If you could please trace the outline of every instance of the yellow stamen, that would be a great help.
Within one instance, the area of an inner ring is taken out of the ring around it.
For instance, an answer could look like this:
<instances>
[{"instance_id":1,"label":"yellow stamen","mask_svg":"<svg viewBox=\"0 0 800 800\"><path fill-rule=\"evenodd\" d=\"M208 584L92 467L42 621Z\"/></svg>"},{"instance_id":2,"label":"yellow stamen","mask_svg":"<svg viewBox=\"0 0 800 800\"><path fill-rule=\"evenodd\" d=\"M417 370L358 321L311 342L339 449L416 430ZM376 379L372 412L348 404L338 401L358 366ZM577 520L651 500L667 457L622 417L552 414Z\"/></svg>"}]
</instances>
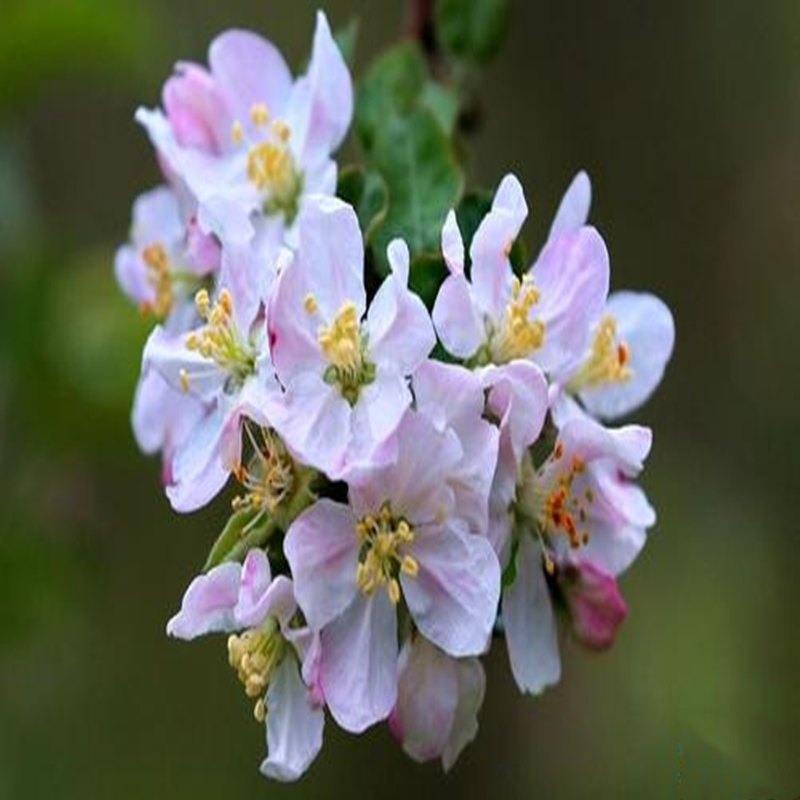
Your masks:
<instances>
[{"instance_id":1,"label":"yellow stamen","mask_svg":"<svg viewBox=\"0 0 800 800\"><path fill-rule=\"evenodd\" d=\"M630 355L627 343L617 339L615 318L610 314L606 314L601 319L595 332L590 355L567 385L568 391L575 393L584 389L611 383L617 383L629 380L633 374L629 363Z\"/></svg>"},{"instance_id":2,"label":"yellow stamen","mask_svg":"<svg viewBox=\"0 0 800 800\"><path fill-rule=\"evenodd\" d=\"M307 293L304 299L304 307L307 313L311 315L315 313L318 309L318 305L316 299L312 293Z\"/></svg>"},{"instance_id":3,"label":"yellow stamen","mask_svg":"<svg viewBox=\"0 0 800 800\"><path fill-rule=\"evenodd\" d=\"M351 301L346 301L340 309L332 323L328 326L321 326L318 332L318 341L325 355L334 366L344 371L354 373L358 371L362 364L362 356L358 313L355 304Z\"/></svg>"},{"instance_id":4,"label":"yellow stamen","mask_svg":"<svg viewBox=\"0 0 800 800\"><path fill-rule=\"evenodd\" d=\"M249 113L252 121L258 127L265 125L269 119L269 112L266 105L262 103L257 103L252 106Z\"/></svg>"},{"instance_id":5,"label":"yellow stamen","mask_svg":"<svg viewBox=\"0 0 800 800\"><path fill-rule=\"evenodd\" d=\"M233 499L233 510L247 508L271 512L292 493L296 482L295 464L279 436L271 429L257 427L254 433L252 424L248 422L245 426L245 430L254 451L247 466L239 465L235 472L235 476L245 489L246 493Z\"/></svg>"},{"instance_id":6,"label":"yellow stamen","mask_svg":"<svg viewBox=\"0 0 800 800\"><path fill-rule=\"evenodd\" d=\"M416 577L419 571L419 565L415 558L409 554L400 551L414 541L414 531L404 519L395 520L388 502L381 507L377 515L367 515L357 523L355 532L360 542L360 557L356 572L356 581L359 588L367 596L382 587L393 604L397 605L401 596L401 589L398 577L401 572L411 578Z\"/></svg>"},{"instance_id":7,"label":"yellow stamen","mask_svg":"<svg viewBox=\"0 0 800 800\"><path fill-rule=\"evenodd\" d=\"M186 394L189 390L190 386L188 372L184 369L180 369L179 374L179 381L181 390Z\"/></svg>"},{"instance_id":8,"label":"yellow stamen","mask_svg":"<svg viewBox=\"0 0 800 800\"><path fill-rule=\"evenodd\" d=\"M208 291L202 288L195 296L195 304L198 315L205 321L205 325L187 334L185 341L187 349L215 362L219 366L229 372L237 381L241 381L254 370L254 356L249 346L240 340L233 318L233 305L231 296L228 290L223 288L212 307Z\"/></svg>"},{"instance_id":9,"label":"yellow stamen","mask_svg":"<svg viewBox=\"0 0 800 800\"><path fill-rule=\"evenodd\" d=\"M539 518L539 525L544 532L552 535L559 534L566 536L572 549L588 543L588 531L579 529L579 524L585 524L588 517L587 506L591 505L594 499L591 490L587 489L582 493L575 486L576 479L585 472L585 463L579 456L573 456L569 463L557 473L541 503ZM553 461L559 460L560 456Z\"/></svg>"},{"instance_id":10,"label":"yellow stamen","mask_svg":"<svg viewBox=\"0 0 800 800\"><path fill-rule=\"evenodd\" d=\"M291 133L291 129L285 121L281 120L275 120L272 125L272 131L276 138L285 143L289 140Z\"/></svg>"},{"instance_id":11,"label":"yellow stamen","mask_svg":"<svg viewBox=\"0 0 800 800\"><path fill-rule=\"evenodd\" d=\"M238 678L243 685L247 696L256 701L254 707L254 717L262 723L266 714L266 707L263 697L273 673L286 654L285 642L274 618L270 617L261 627L248 630L240 635L231 635L228 640L229 663L236 670Z\"/></svg>"},{"instance_id":12,"label":"yellow stamen","mask_svg":"<svg viewBox=\"0 0 800 800\"><path fill-rule=\"evenodd\" d=\"M539 295L530 276L526 275L521 282L516 276L512 279L511 298L507 305L499 328L492 340L490 346L493 360L498 363L505 363L514 359L527 357L542 345L546 327L540 319L530 319L531 308L538 303Z\"/></svg>"},{"instance_id":13,"label":"yellow stamen","mask_svg":"<svg viewBox=\"0 0 800 800\"><path fill-rule=\"evenodd\" d=\"M238 146L242 142L243 138L243 128L241 123L238 120L233 122L230 133L230 137L233 144Z\"/></svg>"},{"instance_id":14,"label":"yellow stamen","mask_svg":"<svg viewBox=\"0 0 800 800\"><path fill-rule=\"evenodd\" d=\"M269 191L280 195L290 184L294 175L294 164L290 153L283 144L265 141L254 145L249 151L247 161L247 178L261 191Z\"/></svg>"},{"instance_id":15,"label":"yellow stamen","mask_svg":"<svg viewBox=\"0 0 800 800\"><path fill-rule=\"evenodd\" d=\"M154 291L154 299L152 303L145 304L144 309L159 319L166 317L172 307L174 300L172 278L169 261L166 250L163 244L155 242L142 249L141 256L147 268L147 281Z\"/></svg>"}]
</instances>

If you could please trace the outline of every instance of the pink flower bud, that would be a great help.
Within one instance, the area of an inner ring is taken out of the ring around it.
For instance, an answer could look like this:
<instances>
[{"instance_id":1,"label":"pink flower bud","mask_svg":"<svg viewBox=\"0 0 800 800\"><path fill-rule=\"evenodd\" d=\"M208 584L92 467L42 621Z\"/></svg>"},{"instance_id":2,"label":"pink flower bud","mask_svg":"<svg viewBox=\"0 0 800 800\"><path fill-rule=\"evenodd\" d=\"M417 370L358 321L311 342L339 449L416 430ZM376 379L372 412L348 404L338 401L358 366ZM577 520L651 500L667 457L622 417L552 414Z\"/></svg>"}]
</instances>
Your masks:
<instances>
[{"instance_id":1,"label":"pink flower bud","mask_svg":"<svg viewBox=\"0 0 800 800\"><path fill-rule=\"evenodd\" d=\"M611 646L615 639L617 629L627 616L627 607L618 589L615 579L589 563L582 563L578 565L567 565L560 573L558 579L572 623L573 630L579 641L587 647L600 650Z\"/></svg>"}]
</instances>

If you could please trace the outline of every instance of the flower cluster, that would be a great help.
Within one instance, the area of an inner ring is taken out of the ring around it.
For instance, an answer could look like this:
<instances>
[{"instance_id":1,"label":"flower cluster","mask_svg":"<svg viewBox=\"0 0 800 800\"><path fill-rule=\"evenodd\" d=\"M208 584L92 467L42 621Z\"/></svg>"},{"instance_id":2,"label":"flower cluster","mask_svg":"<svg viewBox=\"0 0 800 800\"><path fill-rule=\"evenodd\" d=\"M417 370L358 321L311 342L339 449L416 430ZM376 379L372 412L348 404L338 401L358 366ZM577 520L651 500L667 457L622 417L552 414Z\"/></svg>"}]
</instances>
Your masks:
<instances>
[{"instance_id":1,"label":"flower cluster","mask_svg":"<svg viewBox=\"0 0 800 800\"><path fill-rule=\"evenodd\" d=\"M337 166L330 156L342 142L354 112L349 70L320 12L307 72L294 80L275 46L252 33L231 30L213 41L206 66L182 63L163 88L162 108L136 114L155 146L165 183L135 201L131 240L117 252L116 271L120 286L156 323L147 342L133 412L133 430L143 451L162 454L165 491L175 511L190 512L209 504L229 483L236 486L231 519L166 630L183 640L214 632L227 632L229 661L266 732L268 754L260 769L269 777L291 781L303 773L321 749L325 713L352 733L386 721L406 752L417 760L439 758L447 769L475 735L486 683L480 657L504 637L514 679L523 692L537 694L560 679L559 643L565 632L592 649L610 646L627 611L615 581L639 553L656 516L636 480L651 446L651 431L638 425L605 426L643 404L659 383L673 346L673 322L666 305L650 294L609 291L609 259L603 239L588 221L590 180L581 172L566 192L543 248L532 264L511 266L512 248L528 212L522 186L512 174L502 179L489 209L466 244L454 210L442 221L441 252L447 271L430 310L409 285L413 261L403 238L390 241L382 284L365 267L365 240L355 209L336 196Z\"/></svg>"}]
</instances>

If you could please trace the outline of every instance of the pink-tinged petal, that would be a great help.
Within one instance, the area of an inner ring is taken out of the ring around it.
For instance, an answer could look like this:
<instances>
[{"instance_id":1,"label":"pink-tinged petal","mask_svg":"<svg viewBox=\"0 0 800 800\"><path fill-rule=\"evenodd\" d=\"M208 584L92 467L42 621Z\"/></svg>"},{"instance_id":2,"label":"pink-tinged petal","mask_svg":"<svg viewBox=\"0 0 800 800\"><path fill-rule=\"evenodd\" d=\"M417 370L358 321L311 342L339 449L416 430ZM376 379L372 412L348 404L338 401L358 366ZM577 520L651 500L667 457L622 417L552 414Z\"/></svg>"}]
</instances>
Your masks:
<instances>
[{"instance_id":1,"label":"pink-tinged petal","mask_svg":"<svg viewBox=\"0 0 800 800\"><path fill-rule=\"evenodd\" d=\"M307 74L296 83L293 89L288 114L293 130L297 130L297 134L301 143L298 147L301 161L311 163L326 157L340 146L348 130L353 115L353 90L351 76L340 50L331 33L327 19L322 11L318 11L312 53Z\"/></svg>"},{"instance_id":2,"label":"pink-tinged petal","mask_svg":"<svg viewBox=\"0 0 800 800\"><path fill-rule=\"evenodd\" d=\"M226 563L215 567L206 574L196 577L189 586L183 598L180 611L167 623L167 635L187 640L213 632L226 632L236 629L233 612L239 594L241 567L236 563Z\"/></svg>"},{"instance_id":3,"label":"pink-tinged petal","mask_svg":"<svg viewBox=\"0 0 800 800\"><path fill-rule=\"evenodd\" d=\"M371 303L366 322L369 358L378 364L388 363L404 375L410 375L435 347L436 338L429 314L422 300L407 288L395 272L385 280Z\"/></svg>"},{"instance_id":4,"label":"pink-tinged petal","mask_svg":"<svg viewBox=\"0 0 800 800\"><path fill-rule=\"evenodd\" d=\"M534 359L545 371L558 377L561 373L570 372L581 362L588 344L590 332L600 317L606 301L609 282L609 258L603 239L594 228L584 227L575 232L565 233L548 241L531 273L541 298L532 312L545 323L544 341L540 349L534 353Z\"/></svg>"},{"instance_id":5,"label":"pink-tinged petal","mask_svg":"<svg viewBox=\"0 0 800 800\"><path fill-rule=\"evenodd\" d=\"M491 501L490 510L489 525L487 537L498 557L499 562L502 568L507 564L510 556L511 548L512 518L508 506L508 502L501 504L496 504Z\"/></svg>"},{"instance_id":6,"label":"pink-tinged petal","mask_svg":"<svg viewBox=\"0 0 800 800\"><path fill-rule=\"evenodd\" d=\"M613 459L624 473L629 476L637 475L642 469L652 444L652 433L650 429L639 425L628 425L617 428L606 428L587 416L571 418L560 432L559 439L563 445L565 454L568 459L575 453L587 462L605 458Z\"/></svg>"},{"instance_id":7,"label":"pink-tinged petal","mask_svg":"<svg viewBox=\"0 0 800 800\"><path fill-rule=\"evenodd\" d=\"M266 697L267 714L266 727L268 756L260 766L260 771L266 776L283 782L297 780L305 772L316 757L322 745L324 722L324 710L310 699L308 691L302 680L296 659L292 656L286 656L271 678Z\"/></svg>"},{"instance_id":8,"label":"pink-tinged petal","mask_svg":"<svg viewBox=\"0 0 800 800\"><path fill-rule=\"evenodd\" d=\"M627 607L620 593L614 578L591 564L581 563L576 565L569 564L558 570L558 584L567 606L572 625L572 629L579 641L587 647L598 650L606 649L612 645L616 637L617 630L627 616Z\"/></svg>"},{"instance_id":9,"label":"pink-tinged petal","mask_svg":"<svg viewBox=\"0 0 800 800\"><path fill-rule=\"evenodd\" d=\"M377 591L368 597L359 593L349 609L321 631L322 651L320 671L321 683L326 702L336 722L344 729L357 734L375 723L387 718L395 704L397 692L397 612L384 591Z\"/></svg>"},{"instance_id":10,"label":"pink-tinged petal","mask_svg":"<svg viewBox=\"0 0 800 800\"><path fill-rule=\"evenodd\" d=\"M447 653L455 657L481 654L485 650L495 621L500 590L500 570L496 555L488 541L482 537L471 535L449 526L428 529L418 529L414 541L407 549L420 566L417 576L412 578L402 573L400 578L405 598L414 621L421 633Z\"/></svg>"},{"instance_id":11,"label":"pink-tinged petal","mask_svg":"<svg viewBox=\"0 0 800 800\"><path fill-rule=\"evenodd\" d=\"M185 439L189 432L207 412L202 403L194 397L170 386L155 369L145 369L137 386L132 411L132 426L137 443L144 453L152 454L170 445L179 446Z\"/></svg>"},{"instance_id":12,"label":"pink-tinged petal","mask_svg":"<svg viewBox=\"0 0 800 800\"><path fill-rule=\"evenodd\" d=\"M543 427L548 409L548 389L546 380L540 369L534 364L520 360L498 367L491 366L482 371L481 377L484 387L488 389L487 407L499 421L502 435L506 437L516 459L520 459L524 450L529 447L538 439Z\"/></svg>"},{"instance_id":13,"label":"pink-tinged petal","mask_svg":"<svg viewBox=\"0 0 800 800\"><path fill-rule=\"evenodd\" d=\"M149 270L142 258L142 251L149 246L160 245L170 257L182 241L184 233L184 228L181 218L178 200L174 192L169 187L161 186L141 194L134 202L132 216L131 243L120 247L115 258L115 272L118 283L127 296L137 303L148 303L154 300L154 291L149 279Z\"/></svg>"},{"instance_id":14,"label":"pink-tinged petal","mask_svg":"<svg viewBox=\"0 0 800 800\"><path fill-rule=\"evenodd\" d=\"M364 258L363 241L357 217L352 207L335 197L314 196L307 199L298 218L299 242L297 268L301 273L305 282L304 288L314 296L322 319L328 323L332 321L346 301L354 302L360 319L366 308L366 295L364 285Z\"/></svg>"},{"instance_id":15,"label":"pink-tinged petal","mask_svg":"<svg viewBox=\"0 0 800 800\"><path fill-rule=\"evenodd\" d=\"M555 617L542 563L540 546L526 535L520 541L516 557L516 577L513 584L504 591L502 614L511 667L516 683L523 692L537 694L560 680L561 668Z\"/></svg>"},{"instance_id":16,"label":"pink-tinged petal","mask_svg":"<svg viewBox=\"0 0 800 800\"><path fill-rule=\"evenodd\" d=\"M359 472L385 466L384 445L396 431L412 399L406 378L389 365L377 371L375 380L360 389L358 400L353 408L351 427L352 436L347 449L347 457L341 470L330 477L346 479L346 474L355 470ZM390 451L396 454L396 447Z\"/></svg>"},{"instance_id":17,"label":"pink-tinged petal","mask_svg":"<svg viewBox=\"0 0 800 800\"><path fill-rule=\"evenodd\" d=\"M337 184L338 172L337 163L331 159L324 159L314 164L305 164L303 187L304 194L300 198L300 209L308 198L312 198L317 195L331 196L335 194ZM296 247L296 242L294 238L296 224L285 233L288 246Z\"/></svg>"},{"instance_id":18,"label":"pink-tinged petal","mask_svg":"<svg viewBox=\"0 0 800 800\"><path fill-rule=\"evenodd\" d=\"M510 173L505 175L497 189L492 204L492 211L501 211L507 215L518 231L521 227L528 215L528 207L524 195L524 190L515 175Z\"/></svg>"},{"instance_id":19,"label":"pink-tinged petal","mask_svg":"<svg viewBox=\"0 0 800 800\"><path fill-rule=\"evenodd\" d=\"M482 383L477 373L460 366L429 359L422 363L413 375L413 384L417 410L421 413L441 432L450 426L460 436L468 431L483 414L484 408L484 395Z\"/></svg>"},{"instance_id":20,"label":"pink-tinged petal","mask_svg":"<svg viewBox=\"0 0 800 800\"><path fill-rule=\"evenodd\" d=\"M237 417L245 417L264 427L272 427L272 421L276 407L283 404L283 392L276 380L271 368L267 357L261 357L256 363L256 374L246 380L236 399L234 412ZM234 463L234 452L227 463Z\"/></svg>"},{"instance_id":21,"label":"pink-tinged petal","mask_svg":"<svg viewBox=\"0 0 800 800\"><path fill-rule=\"evenodd\" d=\"M220 266L221 260L221 248L216 238L202 231L198 223L196 216L192 216L187 223L186 232L186 251L189 269L199 275L206 275L217 270Z\"/></svg>"},{"instance_id":22,"label":"pink-tinged petal","mask_svg":"<svg viewBox=\"0 0 800 800\"><path fill-rule=\"evenodd\" d=\"M387 247L387 257L392 273L401 287L406 288L408 284L410 269L410 255L408 247L406 243L403 239L397 238L391 241Z\"/></svg>"},{"instance_id":23,"label":"pink-tinged petal","mask_svg":"<svg viewBox=\"0 0 800 800\"><path fill-rule=\"evenodd\" d=\"M447 747L457 710L459 684L457 663L421 636L417 636L399 659L402 665L397 693L397 702L390 719L392 732L408 755L417 761L424 762L441 756Z\"/></svg>"},{"instance_id":24,"label":"pink-tinged petal","mask_svg":"<svg viewBox=\"0 0 800 800\"><path fill-rule=\"evenodd\" d=\"M613 576L621 575L632 564L646 543L647 534L645 526L634 524L621 519L615 521L594 518L589 521L590 533L588 543L580 548L580 556L582 560L595 566Z\"/></svg>"},{"instance_id":25,"label":"pink-tinged petal","mask_svg":"<svg viewBox=\"0 0 800 800\"><path fill-rule=\"evenodd\" d=\"M140 195L134 203L131 239L140 248L155 243L161 243L166 249L182 241L185 230L178 199L173 190L165 186L161 186Z\"/></svg>"},{"instance_id":26,"label":"pink-tinged petal","mask_svg":"<svg viewBox=\"0 0 800 800\"><path fill-rule=\"evenodd\" d=\"M256 547L248 553L242 566L240 595L238 605L242 608L249 608L257 605L272 583L272 574L270 564L266 552Z\"/></svg>"},{"instance_id":27,"label":"pink-tinged petal","mask_svg":"<svg viewBox=\"0 0 800 800\"><path fill-rule=\"evenodd\" d=\"M293 575L295 596L311 628L318 630L342 613L351 603L357 592L356 575L358 560L358 541L355 530L356 520L349 507L326 499L318 501L294 520L284 542L284 551Z\"/></svg>"},{"instance_id":28,"label":"pink-tinged petal","mask_svg":"<svg viewBox=\"0 0 800 800\"><path fill-rule=\"evenodd\" d=\"M563 233L575 231L587 224L591 203L592 195L591 184L588 174L584 171L580 171L575 176L564 194L554 218L547 239L555 238Z\"/></svg>"},{"instance_id":29,"label":"pink-tinged petal","mask_svg":"<svg viewBox=\"0 0 800 800\"><path fill-rule=\"evenodd\" d=\"M554 425L560 430L564 428L571 420L578 418L582 419L589 416L585 410L568 394L564 390L562 385L558 382L554 382L549 385L548 393L551 417Z\"/></svg>"},{"instance_id":30,"label":"pink-tinged petal","mask_svg":"<svg viewBox=\"0 0 800 800\"><path fill-rule=\"evenodd\" d=\"M287 629L297 609L292 582L288 577L282 575L264 584L269 575L269 567L267 562L265 571L266 556L262 550L251 550L242 568L242 583L237 603L233 613L238 628L248 628L260 626L268 616L278 620L282 630Z\"/></svg>"},{"instance_id":31,"label":"pink-tinged petal","mask_svg":"<svg viewBox=\"0 0 800 800\"><path fill-rule=\"evenodd\" d=\"M321 684L320 672L321 664L321 639L319 633L308 628L303 629L288 629L283 632L285 637L292 642L302 662L302 678L309 691L309 695L313 703L322 706L325 702Z\"/></svg>"},{"instance_id":32,"label":"pink-tinged petal","mask_svg":"<svg viewBox=\"0 0 800 800\"><path fill-rule=\"evenodd\" d=\"M114 262L114 271L117 282L124 293L129 299L138 304L151 304L155 297L154 290L148 279L148 273L147 268L142 259L139 251L127 244L121 246L116 252Z\"/></svg>"},{"instance_id":33,"label":"pink-tinged petal","mask_svg":"<svg viewBox=\"0 0 800 800\"><path fill-rule=\"evenodd\" d=\"M222 441L228 421L226 410L219 406L204 417L192 430L185 441L176 448L172 462L171 475L172 483L166 487L166 493L174 510L185 513L197 510L212 500L221 490L229 478L230 466L223 463L222 454Z\"/></svg>"},{"instance_id":34,"label":"pink-tinged petal","mask_svg":"<svg viewBox=\"0 0 800 800\"><path fill-rule=\"evenodd\" d=\"M202 356L197 351L189 351L185 346L186 334L171 334L158 325L150 335L145 346L143 356L143 370L154 369L174 389L189 395L205 403L215 402L222 392L227 380L227 373L218 367L216 363Z\"/></svg>"},{"instance_id":35,"label":"pink-tinged petal","mask_svg":"<svg viewBox=\"0 0 800 800\"><path fill-rule=\"evenodd\" d=\"M250 331L253 324L262 312L262 301L270 296L275 277L281 245L280 240L281 231L276 229L276 220L271 220L263 225L259 224L254 238L246 244L231 244L222 251L221 269L217 283L219 287L227 288L232 297L234 322L237 328L244 336Z\"/></svg>"},{"instance_id":36,"label":"pink-tinged petal","mask_svg":"<svg viewBox=\"0 0 800 800\"><path fill-rule=\"evenodd\" d=\"M609 297L606 310L616 321L617 342L624 342L627 348L630 376L627 380L591 387L580 392L580 399L591 413L603 419L612 419L626 414L642 405L652 394L660 382L673 350L675 334L674 322L669 308L658 298L652 294L629 292L616 292Z\"/></svg>"},{"instance_id":37,"label":"pink-tinged petal","mask_svg":"<svg viewBox=\"0 0 800 800\"><path fill-rule=\"evenodd\" d=\"M465 522L471 533L485 536L488 532L489 520L489 499L498 456L499 442L499 433L493 425L480 418L475 421L474 426L461 432L458 436L464 455L458 469L453 472L449 482L455 493L456 507L455 514Z\"/></svg>"},{"instance_id":38,"label":"pink-tinged petal","mask_svg":"<svg viewBox=\"0 0 800 800\"><path fill-rule=\"evenodd\" d=\"M463 451L453 431L438 432L421 413L409 411L403 418L395 436L397 444L396 459L391 465L373 471L366 481L350 486L350 502L357 516L376 512L386 499L391 499L393 513L406 518L411 524L426 524L451 512L455 503L453 492L442 479L454 471L463 457Z\"/></svg>"},{"instance_id":39,"label":"pink-tinged petal","mask_svg":"<svg viewBox=\"0 0 800 800\"><path fill-rule=\"evenodd\" d=\"M299 375L287 386L283 401L272 410L272 424L290 449L300 461L323 471L329 475L337 474L346 467L346 457L350 439L352 409L336 388L326 383L320 375L308 372Z\"/></svg>"},{"instance_id":40,"label":"pink-tinged petal","mask_svg":"<svg viewBox=\"0 0 800 800\"><path fill-rule=\"evenodd\" d=\"M444 259L450 272L455 275L462 275L464 271L465 253L463 239L458 224L456 215L454 210L450 210L445 220L441 235L441 246Z\"/></svg>"},{"instance_id":41,"label":"pink-tinged petal","mask_svg":"<svg viewBox=\"0 0 800 800\"><path fill-rule=\"evenodd\" d=\"M269 346L272 359L279 378L284 384L288 384L298 375L308 372L323 374L327 365L317 338L321 321L306 311L305 303L309 288L302 266L286 251L282 251L280 257L280 269L274 285L267 313L269 334Z\"/></svg>"},{"instance_id":42,"label":"pink-tinged petal","mask_svg":"<svg viewBox=\"0 0 800 800\"><path fill-rule=\"evenodd\" d=\"M512 246L527 215L528 211L522 188L515 176L508 174L502 181L495 196L492 207L480 224L474 235L470 249L472 266L471 277L474 295L484 313L492 319L500 319L510 296L512 273L509 257Z\"/></svg>"},{"instance_id":43,"label":"pink-tinged petal","mask_svg":"<svg viewBox=\"0 0 800 800\"><path fill-rule=\"evenodd\" d=\"M233 118L239 120L243 126L251 126L249 111L254 104L265 104L273 115L279 117L283 113L292 85L291 75L282 56L275 46L253 32L242 30L228 30L215 38L209 49L209 61L211 72L228 104Z\"/></svg>"},{"instance_id":44,"label":"pink-tinged petal","mask_svg":"<svg viewBox=\"0 0 800 800\"><path fill-rule=\"evenodd\" d=\"M480 314L473 301L469 284L463 274L451 274L443 283L439 290L434 306L432 316L436 331L446 350L456 357L466 359L476 352L485 338L486 331Z\"/></svg>"},{"instance_id":45,"label":"pink-tinged petal","mask_svg":"<svg viewBox=\"0 0 800 800\"><path fill-rule=\"evenodd\" d=\"M465 747L476 738L478 730L477 716L482 705L485 694L485 673L479 660L474 657L457 661L458 687L458 703L449 739L442 756L442 763L445 771L449 771Z\"/></svg>"},{"instance_id":46,"label":"pink-tinged petal","mask_svg":"<svg viewBox=\"0 0 800 800\"><path fill-rule=\"evenodd\" d=\"M176 68L176 73L165 84L162 95L162 102L168 119L174 131L177 142L183 147L195 148L211 153L218 153L226 149L229 139L231 119L229 110L218 84L205 68L191 63L179 63Z\"/></svg>"},{"instance_id":47,"label":"pink-tinged petal","mask_svg":"<svg viewBox=\"0 0 800 800\"><path fill-rule=\"evenodd\" d=\"M183 175L197 196L199 204L197 217L199 224L204 231L215 234L222 243L223 247L241 246L249 242L255 234L254 222L256 218L253 213L259 208L261 202L252 184L234 183L228 167L223 163L219 166L202 164L198 166L188 166L184 168Z\"/></svg>"},{"instance_id":48,"label":"pink-tinged petal","mask_svg":"<svg viewBox=\"0 0 800 800\"><path fill-rule=\"evenodd\" d=\"M484 406L484 392L478 375L460 366L428 360L415 372L413 380L417 411L425 416L440 432L450 428L456 435L462 447L463 455L458 466L448 475L448 481L455 493L457 515L466 522L471 531L485 535L488 528L488 500L497 461L498 443L498 432L496 427L483 418Z\"/></svg>"}]
</instances>

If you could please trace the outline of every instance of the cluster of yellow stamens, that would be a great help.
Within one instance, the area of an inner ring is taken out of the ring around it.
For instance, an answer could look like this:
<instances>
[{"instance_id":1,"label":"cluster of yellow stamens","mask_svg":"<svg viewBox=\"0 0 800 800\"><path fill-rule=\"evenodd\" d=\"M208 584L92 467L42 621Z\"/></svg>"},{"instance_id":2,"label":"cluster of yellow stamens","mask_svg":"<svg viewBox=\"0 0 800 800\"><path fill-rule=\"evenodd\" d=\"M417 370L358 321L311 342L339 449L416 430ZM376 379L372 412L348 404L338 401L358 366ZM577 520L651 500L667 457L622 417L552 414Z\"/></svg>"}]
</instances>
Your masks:
<instances>
[{"instance_id":1,"label":"cluster of yellow stamens","mask_svg":"<svg viewBox=\"0 0 800 800\"><path fill-rule=\"evenodd\" d=\"M280 438L272 429L257 427L257 433L253 432L251 424L246 423L244 427L253 451L247 466L240 465L235 472L235 476L245 489L246 493L233 499L233 510L249 509L271 512L290 495L295 487L296 479L294 462Z\"/></svg>"},{"instance_id":2,"label":"cluster of yellow stamens","mask_svg":"<svg viewBox=\"0 0 800 800\"><path fill-rule=\"evenodd\" d=\"M254 714L257 721L263 722L266 715L264 695L273 673L285 655L285 641L279 630L276 620L270 617L260 628L250 629L239 635L231 635L228 640L229 663L236 670L238 678L245 688L246 695L255 701Z\"/></svg>"},{"instance_id":3,"label":"cluster of yellow stamens","mask_svg":"<svg viewBox=\"0 0 800 800\"><path fill-rule=\"evenodd\" d=\"M521 282L515 275L512 280L511 297L507 305L499 328L492 337L490 345L492 360L498 363L505 363L513 359L527 357L542 345L545 333L545 325L540 319L530 319L531 309L538 303L539 294L530 275L525 275Z\"/></svg>"},{"instance_id":4,"label":"cluster of yellow stamens","mask_svg":"<svg viewBox=\"0 0 800 800\"><path fill-rule=\"evenodd\" d=\"M356 372L360 368L362 361L360 326L357 309L353 301L347 301L342 306L330 325L320 327L318 333L318 341L326 358L335 366L341 370L348 372ZM309 300L316 309L314 298L309 296L306 301L308 309Z\"/></svg>"},{"instance_id":5,"label":"cluster of yellow stamens","mask_svg":"<svg viewBox=\"0 0 800 800\"><path fill-rule=\"evenodd\" d=\"M202 289L195 295L195 303L198 314L206 324L186 336L186 348L214 362L228 372L235 382L240 383L254 371L254 355L251 348L240 340L232 315L232 302L230 294L227 289L222 289L215 303L212 305L207 290ZM183 372L181 379L184 390L188 390L188 376Z\"/></svg>"},{"instance_id":6,"label":"cluster of yellow stamens","mask_svg":"<svg viewBox=\"0 0 800 800\"><path fill-rule=\"evenodd\" d=\"M285 121L278 119L272 120L267 106L259 102L250 108L249 114L252 125L264 136L257 141L250 142L247 153L246 172L247 178L258 190L266 195L265 212L269 213L282 212L291 217L296 213L297 200L302 186L302 177L299 173L288 145L291 134L291 130ZM241 144L245 135L241 122L237 120L233 124L231 130L231 138L235 146Z\"/></svg>"},{"instance_id":7,"label":"cluster of yellow stamens","mask_svg":"<svg viewBox=\"0 0 800 800\"><path fill-rule=\"evenodd\" d=\"M146 278L154 293L154 301L142 303L142 312L146 314L151 313L158 319L165 319L172 307L174 299L173 290L173 283L168 256L164 246L158 242L154 242L143 248L141 252L141 256L147 268L147 274Z\"/></svg>"},{"instance_id":8,"label":"cluster of yellow stamens","mask_svg":"<svg viewBox=\"0 0 800 800\"><path fill-rule=\"evenodd\" d=\"M549 535L561 534L566 536L571 548L577 548L588 543L588 531L580 526L587 522L587 506L594 502L594 496L591 488L586 488L582 494L577 493L575 483L577 478L585 472L586 464L577 454L558 472L553 485L547 492L541 505L539 523L542 530ZM563 447L561 442L557 443L552 456L553 461L558 462L563 458ZM546 565L551 572L552 564L546 558Z\"/></svg>"},{"instance_id":9,"label":"cluster of yellow stamens","mask_svg":"<svg viewBox=\"0 0 800 800\"><path fill-rule=\"evenodd\" d=\"M317 339L323 353L330 364L324 376L327 382L337 385L343 397L353 404L357 401L360 387L373 381L375 377L375 365L365 357L365 342L362 336L358 312L355 304L349 300L343 303L332 322L320 325L317 331ZM309 315L315 315L318 311L318 306L313 294L309 293L304 300L304 308Z\"/></svg>"},{"instance_id":10,"label":"cluster of yellow stamens","mask_svg":"<svg viewBox=\"0 0 800 800\"><path fill-rule=\"evenodd\" d=\"M623 382L630 379L632 372L629 362L630 355L627 343L617 339L615 318L610 314L606 314L601 319L594 336L590 355L566 387L573 392L583 389L608 383Z\"/></svg>"},{"instance_id":11,"label":"cluster of yellow stamens","mask_svg":"<svg viewBox=\"0 0 800 800\"><path fill-rule=\"evenodd\" d=\"M401 594L398 576L401 572L413 578L418 574L419 566L417 561L409 554L400 551L414 540L414 532L410 525L403 519L396 520L393 516L389 502L383 504L377 515L366 515L356 524L356 531L360 544L359 562L356 577L358 587L367 596L382 587L393 604L399 603Z\"/></svg>"}]
</instances>

